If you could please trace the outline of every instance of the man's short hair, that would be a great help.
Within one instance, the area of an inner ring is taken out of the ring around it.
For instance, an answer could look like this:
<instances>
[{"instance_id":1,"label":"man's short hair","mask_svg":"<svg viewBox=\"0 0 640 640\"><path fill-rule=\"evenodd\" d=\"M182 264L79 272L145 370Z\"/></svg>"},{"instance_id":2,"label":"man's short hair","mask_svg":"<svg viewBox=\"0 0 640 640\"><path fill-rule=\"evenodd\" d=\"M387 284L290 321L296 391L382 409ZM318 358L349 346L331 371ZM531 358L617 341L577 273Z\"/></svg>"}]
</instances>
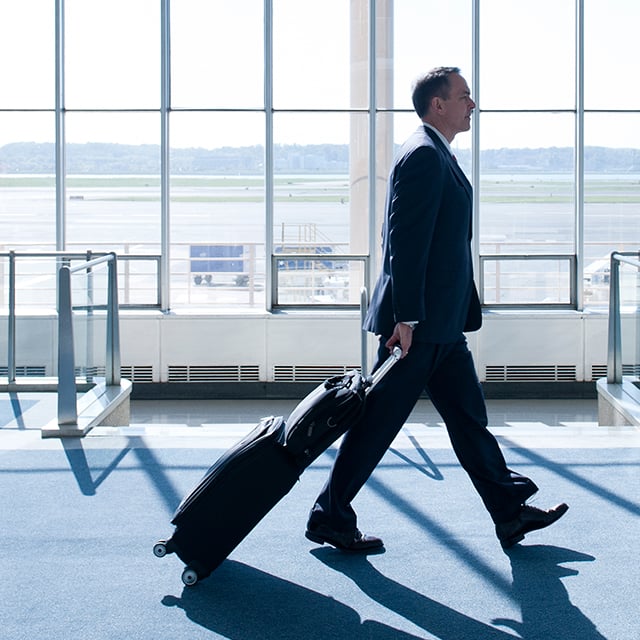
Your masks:
<instances>
[{"instance_id":1,"label":"man's short hair","mask_svg":"<svg viewBox=\"0 0 640 640\"><path fill-rule=\"evenodd\" d=\"M428 112L433 98L438 97L448 100L450 88L449 77L452 74L459 74L461 70L457 67L437 67L416 79L413 85L412 98L414 108L418 116L422 119Z\"/></svg>"}]
</instances>

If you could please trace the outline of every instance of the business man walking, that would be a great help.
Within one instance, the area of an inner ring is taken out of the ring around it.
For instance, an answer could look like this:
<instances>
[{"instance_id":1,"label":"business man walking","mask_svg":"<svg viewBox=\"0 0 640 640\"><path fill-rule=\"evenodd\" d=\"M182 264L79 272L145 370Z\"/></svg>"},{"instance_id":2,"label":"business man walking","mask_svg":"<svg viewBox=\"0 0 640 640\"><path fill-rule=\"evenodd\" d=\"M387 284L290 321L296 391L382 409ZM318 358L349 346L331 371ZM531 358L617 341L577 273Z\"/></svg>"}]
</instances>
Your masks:
<instances>
[{"instance_id":1,"label":"business man walking","mask_svg":"<svg viewBox=\"0 0 640 640\"><path fill-rule=\"evenodd\" d=\"M538 489L532 480L508 469L496 440L487 428L486 404L463 332L479 330L483 319L474 282L470 244L472 229L472 188L451 152L450 144L457 133L469 130L474 105L468 86L457 67L439 67L429 72L414 84L412 99L421 124L400 149L390 173L383 233L382 269L372 294L364 329L381 336L376 367L398 343L404 356L369 395L363 419L345 434L326 484L311 511L305 536L316 543L328 543L343 551L364 552L382 548L382 539L359 531L352 503L410 414L425 388L445 424L456 456L478 492L495 525L496 535L504 549L521 541L528 532L551 525L569 509L565 503L544 511L525 503Z\"/></svg>"}]
</instances>

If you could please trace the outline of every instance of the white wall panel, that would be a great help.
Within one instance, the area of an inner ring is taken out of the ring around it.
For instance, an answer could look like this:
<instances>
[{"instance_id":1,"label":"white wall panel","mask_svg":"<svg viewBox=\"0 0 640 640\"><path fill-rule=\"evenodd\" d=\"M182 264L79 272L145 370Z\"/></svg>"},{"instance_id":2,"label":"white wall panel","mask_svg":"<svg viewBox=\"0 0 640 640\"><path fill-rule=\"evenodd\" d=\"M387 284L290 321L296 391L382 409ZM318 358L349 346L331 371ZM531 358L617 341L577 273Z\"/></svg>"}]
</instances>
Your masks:
<instances>
[{"instance_id":1,"label":"white wall panel","mask_svg":"<svg viewBox=\"0 0 640 640\"><path fill-rule=\"evenodd\" d=\"M261 381L273 381L275 367L317 367L320 372L323 368L360 366L361 360L360 313L315 315L300 313L218 316L164 314L151 312L147 314L123 314L121 321L121 360L123 367L152 367L154 382L167 382L169 367L249 367ZM488 367L514 367L525 371L529 368L535 373L536 367L572 368L577 381L592 380L592 370L601 371L607 360L607 315L593 314L544 312L539 314L489 313L485 315L483 327L479 332L466 335L475 360L480 379L484 381ZM54 375L57 361L56 318L51 316L17 318L17 366L46 366L46 375ZM377 347L377 341L370 335L368 357L370 367ZM6 336L6 319L1 319L0 329ZM6 363L6 345L0 354Z\"/></svg>"},{"instance_id":2,"label":"white wall panel","mask_svg":"<svg viewBox=\"0 0 640 640\"><path fill-rule=\"evenodd\" d=\"M47 376L57 375L57 318L42 316L20 316L16 318L15 336L16 342L16 367L43 367ZM7 318L3 317L0 321L0 365L7 366L7 333L8 329Z\"/></svg>"},{"instance_id":3,"label":"white wall panel","mask_svg":"<svg viewBox=\"0 0 640 640\"><path fill-rule=\"evenodd\" d=\"M267 323L267 369L270 381L275 366L344 366L351 367L361 365L361 345L360 314L352 314L338 314L322 317L287 314L279 314L271 317Z\"/></svg>"},{"instance_id":4,"label":"white wall panel","mask_svg":"<svg viewBox=\"0 0 640 640\"><path fill-rule=\"evenodd\" d=\"M538 314L532 316L503 313L498 314L490 313L485 315L482 330L478 333L479 356L485 364L519 364L524 363L549 364L571 362L580 362L582 351L582 318L580 314Z\"/></svg>"},{"instance_id":5,"label":"white wall panel","mask_svg":"<svg viewBox=\"0 0 640 640\"><path fill-rule=\"evenodd\" d=\"M161 316L160 328L160 358L163 381L170 366L195 365L205 366L246 365L258 365L260 372L260 378L264 380L265 372L264 366L266 357L265 324L265 317L172 315Z\"/></svg>"},{"instance_id":6,"label":"white wall panel","mask_svg":"<svg viewBox=\"0 0 640 640\"><path fill-rule=\"evenodd\" d=\"M597 315L591 315L585 318L585 333L584 331L585 344L583 349L585 361L584 369L585 371L585 379L595 379L606 376L607 353L608 337L608 315L602 314Z\"/></svg>"}]
</instances>

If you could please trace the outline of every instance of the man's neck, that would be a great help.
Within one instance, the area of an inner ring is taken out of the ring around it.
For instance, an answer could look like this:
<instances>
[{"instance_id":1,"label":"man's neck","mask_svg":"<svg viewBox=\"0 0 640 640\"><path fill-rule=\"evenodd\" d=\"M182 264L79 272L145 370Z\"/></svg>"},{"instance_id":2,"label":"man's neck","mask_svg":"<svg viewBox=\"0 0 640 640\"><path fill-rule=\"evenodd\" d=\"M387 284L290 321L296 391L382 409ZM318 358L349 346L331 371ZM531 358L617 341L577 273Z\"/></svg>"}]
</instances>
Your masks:
<instances>
[{"instance_id":1,"label":"man's neck","mask_svg":"<svg viewBox=\"0 0 640 640\"><path fill-rule=\"evenodd\" d=\"M455 138L455 134L452 135L443 130L443 128L437 123L426 118L422 121L440 133L448 142L450 144L452 143L454 138Z\"/></svg>"},{"instance_id":2,"label":"man's neck","mask_svg":"<svg viewBox=\"0 0 640 640\"><path fill-rule=\"evenodd\" d=\"M451 151L451 147L450 145L451 141L446 137L444 133L440 131L436 125L426 120L421 121L430 128L434 130L434 131L440 138L447 148Z\"/></svg>"}]
</instances>

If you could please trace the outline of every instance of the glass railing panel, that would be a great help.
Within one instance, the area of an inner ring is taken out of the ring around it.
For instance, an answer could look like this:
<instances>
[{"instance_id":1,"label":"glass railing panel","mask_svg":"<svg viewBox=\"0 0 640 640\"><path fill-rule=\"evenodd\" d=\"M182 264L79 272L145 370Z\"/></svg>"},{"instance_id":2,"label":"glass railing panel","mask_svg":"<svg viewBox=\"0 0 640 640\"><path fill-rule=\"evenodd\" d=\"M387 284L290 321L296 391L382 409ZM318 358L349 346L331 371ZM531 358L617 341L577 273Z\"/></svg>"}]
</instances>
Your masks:
<instances>
[{"instance_id":1,"label":"glass railing panel","mask_svg":"<svg viewBox=\"0 0 640 640\"><path fill-rule=\"evenodd\" d=\"M639 302L640 292L640 256L638 252L615 252L611 254L610 272L609 321L607 381L611 384L622 384L624 376L631 377L635 384L640 373L640 306Z\"/></svg>"},{"instance_id":2,"label":"glass railing panel","mask_svg":"<svg viewBox=\"0 0 640 640\"><path fill-rule=\"evenodd\" d=\"M368 259L364 256L359 256L335 254L328 250L309 253L291 253L281 252L272 256L274 279L274 291L273 308L297 307L310 308L359 308L361 301L361 291L368 281Z\"/></svg>"},{"instance_id":3,"label":"glass railing panel","mask_svg":"<svg viewBox=\"0 0 640 640\"><path fill-rule=\"evenodd\" d=\"M105 378L106 362L106 328L108 296L108 263L102 263L89 270L81 270L71 273L72 322L73 326L75 376L78 384L94 384L97 380Z\"/></svg>"},{"instance_id":4,"label":"glass railing panel","mask_svg":"<svg viewBox=\"0 0 640 640\"><path fill-rule=\"evenodd\" d=\"M78 415L77 408L77 392L83 390L78 384L84 382L90 386L103 380L106 385L120 384L120 353L117 284L117 256L112 253L71 267L67 264L61 264L58 275L58 425L76 424Z\"/></svg>"},{"instance_id":5,"label":"glass railing panel","mask_svg":"<svg viewBox=\"0 0 640 640\"><path fill-rule=\"evenodd\" d=\"M222 307L255 307L263 305L265 288L265 262L264 243L232 240L228 242L196 242L189 244L172 243L171 276L172 306L180 307L187 305L207 307L212 304Z\"/></svg>"},{"instance_id":6,"label":"glass railing panel","mask_svg":"<svg viewBox=\"0 0 640 640\"><path fill-rule=\"evenodd\" d=\"M91 252L28 252L14 252L15 276L15 305L19 313L41 312L55 310L57 305L57 270L63 261L73 266L81 262L113 251L118 254L118 268L119 298L122 307L138 309L151 308L160 308L159 290L160 274L160 256L156 254L120 254L118 250L126 248L125 247L96 246ZM9 276L10 266L10 252L0 252L0 303L5 309L8 305L11 287Z\"/></svg>"},{"instance_id":7,"label":"glass railing panel","mask_svg":"<svg viewBox=\"0 0 640 640\"><path fill-rule=\"evenodd\" d=\"M481 301L485 306L506 307L528 306L571 307L575 306L575 289L573 285L575 270L575 257L570 255L487 255L480 258L480 290L483 297Z\"/></svg>"},{"instance_id":8,"label":"glass railing panel","mask_svg":"<svg viewBox=\"0 0 640 640\"><path fill-rule=\"evenodd\" d=\"M620 327L622 375L640 379L640 266L622 262L619 269L620 313Z\"/></svg>"}]
</instances>

